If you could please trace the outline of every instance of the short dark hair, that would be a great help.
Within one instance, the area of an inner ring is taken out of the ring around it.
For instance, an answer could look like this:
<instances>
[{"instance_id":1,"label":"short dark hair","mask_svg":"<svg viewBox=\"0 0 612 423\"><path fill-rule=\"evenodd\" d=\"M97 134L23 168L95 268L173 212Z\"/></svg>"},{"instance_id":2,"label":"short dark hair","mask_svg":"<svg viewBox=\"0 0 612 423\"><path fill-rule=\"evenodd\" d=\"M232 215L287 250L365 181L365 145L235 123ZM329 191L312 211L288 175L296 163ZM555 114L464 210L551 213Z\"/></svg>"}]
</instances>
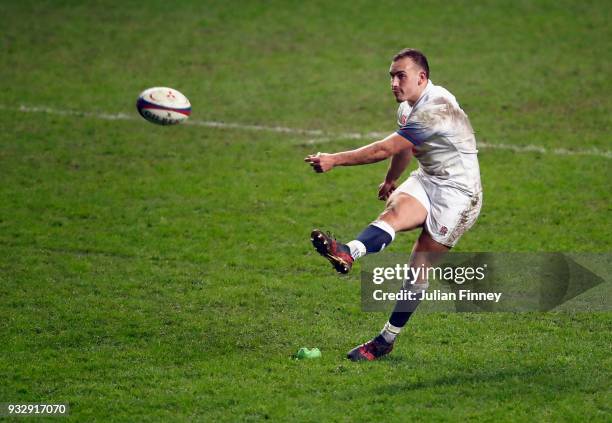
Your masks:
<instances>
[{"instance_id":1,"label":"short dark hair","mask_svg":"<svg viewBox=\"0 0 612 423\"><path fill-rule=\"evenodd\" d=\"M427 59L425 55L420 51L415 49L409 48L405 48L397 53L393 58L393 63L403 58L408 57L418 66L423 69L425 73L427 78L429 79L429 67Z\"/></svg>"}]
</instances>

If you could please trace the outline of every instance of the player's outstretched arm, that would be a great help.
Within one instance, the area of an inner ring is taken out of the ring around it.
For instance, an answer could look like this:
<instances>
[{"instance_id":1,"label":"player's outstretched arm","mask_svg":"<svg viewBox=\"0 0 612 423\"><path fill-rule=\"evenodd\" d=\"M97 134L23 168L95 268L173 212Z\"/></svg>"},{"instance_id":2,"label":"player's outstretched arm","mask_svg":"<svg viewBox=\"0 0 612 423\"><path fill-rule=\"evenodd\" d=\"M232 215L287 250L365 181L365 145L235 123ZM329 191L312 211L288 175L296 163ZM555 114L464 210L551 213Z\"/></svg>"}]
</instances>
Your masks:
<instances>
[{"instance_id":1,"label":"player's outstretched arm","mask_svg":"<svg viewBox=\"0 0 612 423\"><path fill-rule=\"evenodd\" d=\"M328 171L337 166L350 166L374 163L388 158L406 149L412 149L412 144L403 137L396 133L394 133L382 140L374 142L363 147L353 150L331 154L323 153L319 153L307 156L304 161L309 163L315 171L320 173Z\"/></svg>"}]
</instances>

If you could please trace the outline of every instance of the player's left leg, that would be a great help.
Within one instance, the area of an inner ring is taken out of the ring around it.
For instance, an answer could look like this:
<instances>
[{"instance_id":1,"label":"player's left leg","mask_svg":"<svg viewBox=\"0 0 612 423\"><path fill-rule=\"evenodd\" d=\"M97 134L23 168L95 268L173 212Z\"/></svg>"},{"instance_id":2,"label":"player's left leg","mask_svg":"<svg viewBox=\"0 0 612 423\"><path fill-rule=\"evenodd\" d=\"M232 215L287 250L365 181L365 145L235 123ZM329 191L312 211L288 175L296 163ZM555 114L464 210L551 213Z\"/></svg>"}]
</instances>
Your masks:
<instances>
[{"instance_id":1,"label":"player's left leg","mask_svg":"<svg viewBox=\"0 0 612 423\"><path fill-rule=\"evenodd\" d=\"M422 276L417 280L405 280L403 289L414 293L412 301L408 299L397 301L388 321L384 326L380 334L368 342L356 347L347 354L347 358L353 361L367 360L371 361L386 355L392 351L395 339L416 309L420 302L423 294L428 288L428 281ZM451 248L434 240L428 232L424 229L413 247L410 263L412 268L428 268L445 253Z\"/></svg>"},{"instance_id":2,"label":"player's left leg","mask_svg":"<svg viewBox=\"0 0 612 423\"><path fill-rule=\"evenodd\" d=\"M429 286L428 280L421 274L418 280L408 280L404 281L404 288L417 293L415 301L403 300L397 301L388 321L381 332L381 334L387 343L393 343L395 338L406 324L420 303L420 299ZM414 246L410 264L412 268L429 268L442 258L443 255L451 248L434 240L428 232L424 229Z\"/></svg>"}]
</instances>

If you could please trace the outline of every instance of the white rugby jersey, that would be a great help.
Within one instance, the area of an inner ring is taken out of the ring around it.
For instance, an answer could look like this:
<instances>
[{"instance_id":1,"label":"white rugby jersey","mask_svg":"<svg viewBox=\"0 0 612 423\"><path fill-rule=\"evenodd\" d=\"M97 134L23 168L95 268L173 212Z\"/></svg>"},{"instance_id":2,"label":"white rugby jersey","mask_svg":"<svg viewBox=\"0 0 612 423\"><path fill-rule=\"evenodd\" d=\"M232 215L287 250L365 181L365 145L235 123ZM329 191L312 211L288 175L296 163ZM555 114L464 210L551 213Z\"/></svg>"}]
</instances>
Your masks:
<instances>
[{"instance_id":1,"label":"white rugby jersey","mask_svg":"<svg viewBox=\"0 0 612 423\"><path fill-rule=\"evenodd\" d=\"M468 117L460 107L455 98L448 90L429 81L426 88L417 102L411 107L406 100L400 104L398 110L398 120L399 130L396 132L414 144L414 155L419 163L420 173L438 185L452 186L472 194L478 193L481 189L479 168L475 136Z\"/></svg>"}]
</instances>

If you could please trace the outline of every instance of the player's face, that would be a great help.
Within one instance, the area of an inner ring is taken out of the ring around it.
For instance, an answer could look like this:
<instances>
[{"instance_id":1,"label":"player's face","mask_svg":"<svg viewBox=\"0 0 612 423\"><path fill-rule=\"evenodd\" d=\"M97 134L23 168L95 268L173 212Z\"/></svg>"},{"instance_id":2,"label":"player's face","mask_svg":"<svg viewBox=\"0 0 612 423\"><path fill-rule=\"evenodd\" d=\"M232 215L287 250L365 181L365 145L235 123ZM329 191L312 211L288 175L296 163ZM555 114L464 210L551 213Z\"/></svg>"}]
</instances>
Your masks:
<instances>
[{"instance_id":1,"label":"player's face","mask_svg":"<svg viewBox=\"0 0 612 423\"><path fill-rule=\"evenodd\" d=\"M391 79L391 88L397 102L407 101L413 105L419 98L427 83L427 78L424 71L413 62L408 56L392 63L389 71Z\"/></svg>"}]
</instances>

